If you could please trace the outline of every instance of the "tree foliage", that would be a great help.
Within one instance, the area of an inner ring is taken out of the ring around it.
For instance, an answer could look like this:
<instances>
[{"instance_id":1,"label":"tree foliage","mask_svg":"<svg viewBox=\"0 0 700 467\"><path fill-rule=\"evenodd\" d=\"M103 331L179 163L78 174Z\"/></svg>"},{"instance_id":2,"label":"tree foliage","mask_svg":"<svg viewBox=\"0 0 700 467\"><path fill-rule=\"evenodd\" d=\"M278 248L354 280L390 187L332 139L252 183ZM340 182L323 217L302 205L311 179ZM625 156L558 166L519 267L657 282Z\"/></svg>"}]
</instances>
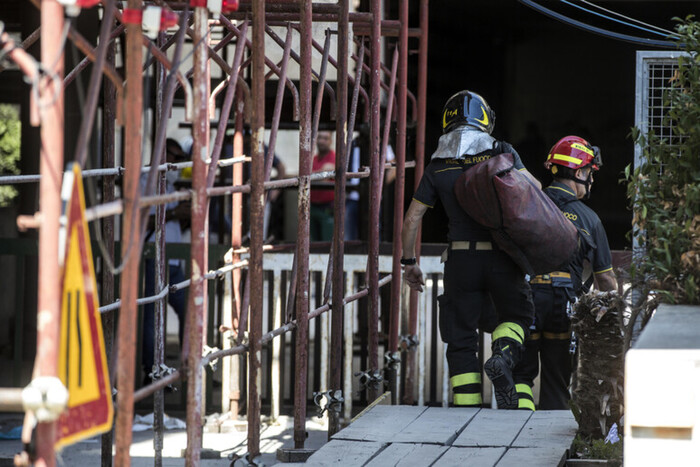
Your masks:
<instances>
[{"instance_id":1,"label":"tree foliage","mask_svg":"<svg viewBox=\"0 0 700 467\"><path fill-rule=\"evenodd\" d=\"M664 302L700 304L700 24L690 16L684 20L676 18L679 47L686 53L679 57L677 70L664 93L663 104L668 111L664 119L664 126L673 128L671 135L656 135L652 130L644 134L638 127L632 130L633 139L643 150L644 163L635 169L626 168L627 192L633 211L633 233L644 254L636 254L631 276L635 282L642 282Z\"/></svg>"},{"instance_id":2,"label":"tree foliage","mask_svg":"<svg viewBox=\"0 0 700 467\"><path fill-rule=\"evenodd\" d=\"M17 107L9 104L0 104L0 175L10 175L19 173L18 165L20 157L21 131L21 125L19 117L19 111ZM16 189L12 186L0 186L0 207L8 205L16 197L17 193Z\"/></svg>"}]
</instances>

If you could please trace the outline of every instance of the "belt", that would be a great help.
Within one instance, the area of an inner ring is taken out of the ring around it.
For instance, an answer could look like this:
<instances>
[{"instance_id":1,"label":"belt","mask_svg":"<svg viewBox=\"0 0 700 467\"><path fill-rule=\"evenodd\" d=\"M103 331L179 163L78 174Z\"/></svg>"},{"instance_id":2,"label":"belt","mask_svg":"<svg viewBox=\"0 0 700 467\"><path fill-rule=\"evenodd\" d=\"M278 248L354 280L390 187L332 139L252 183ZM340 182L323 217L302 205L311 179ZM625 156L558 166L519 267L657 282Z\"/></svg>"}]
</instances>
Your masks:
<instances>
[{"instance_id":1,"label":"belt","mask_svg":"<svg viewBox=\"0 0 700 467\"><path fill-rule=\"evenodd\" d=\"M571 277L570 273L564 272L555 271L548 274L538 275L530 280L530 284L552 284L552 278L561 278L570 279Z\"/></svg>"},{"instance_id":2,"label":"belt","mask_svg":"<svg viewBox=\"0 0 700 467\"><path fill-rule=\"evenodd\" d=\"M487 241L454 241L450 243L450 249L455 250L493 250L492 242Z\"/></svg>"}]
</instances>

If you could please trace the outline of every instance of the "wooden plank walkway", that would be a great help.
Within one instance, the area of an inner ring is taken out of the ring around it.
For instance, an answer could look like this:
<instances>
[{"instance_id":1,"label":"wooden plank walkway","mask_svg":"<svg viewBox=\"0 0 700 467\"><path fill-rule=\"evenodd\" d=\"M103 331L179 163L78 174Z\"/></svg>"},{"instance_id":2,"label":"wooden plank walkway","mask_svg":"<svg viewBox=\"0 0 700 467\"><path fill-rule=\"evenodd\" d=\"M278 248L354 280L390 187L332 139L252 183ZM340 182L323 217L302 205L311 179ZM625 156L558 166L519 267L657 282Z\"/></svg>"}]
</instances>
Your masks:
<instances>
[{"instance_id":1,"label":"wooden plank walkway","mask_svg":"<svg viewBox=\"0 0 700 467\"><path fill-rule=\"evenodd\" d=\"M335 435L332 440L311 456L303 466L363 466L382 467L389 466L412 467L435 466L532 467L563 466L578 426L569 411L512 411L466 408L448 408L376 405L358 417L355 421Z\"/></svg>"}]
</instances>

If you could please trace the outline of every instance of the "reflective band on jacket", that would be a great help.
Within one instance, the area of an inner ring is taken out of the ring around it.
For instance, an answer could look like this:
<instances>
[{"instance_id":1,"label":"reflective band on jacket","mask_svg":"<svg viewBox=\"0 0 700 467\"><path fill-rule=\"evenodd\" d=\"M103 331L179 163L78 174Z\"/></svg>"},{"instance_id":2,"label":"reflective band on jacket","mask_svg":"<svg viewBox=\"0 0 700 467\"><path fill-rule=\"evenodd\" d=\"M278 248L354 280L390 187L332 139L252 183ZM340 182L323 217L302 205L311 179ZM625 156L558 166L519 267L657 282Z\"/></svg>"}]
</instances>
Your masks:
<instances>
[{"instance_id":1,"label":"reflective band on jacket","mask_svg":"<svg viewBox=\"0 0 700 467\"><path fill-rule=\"evenodd\" d=\"M474 373L465 373L453 376L454 377L449 378L453 388L471 384L480 384L482 381L480 373L472 372Z\"/></svg>"},{"instance_id":2,"label":"reflective band on jacket","mask_svg":"<svg viewBox=\"0 0 700 467\"><path fill-rule=\"evenodd\" d=\"M492 335L492 340L494 341L500 338L509 338L514 340L517 342L522 344L524 340L524 332L521 326L515 323L511 322L505 322L498 325L494 331Z\"/></svg>"},{"instance_id":3,"label":"reflective band on jacket","mask_svg":"<svg viewBox=\"0 0 700 467\"><path fill-rule=\"evenodd\" d=\"M453 401L454 405L477 405L482 403L482 398L480 393L476 393L464 394L455 393L453 396Z\"/></svg>"},{"instance_id":4,"label":"reflective band on jacket","mask_svg":"<svg viewBox=\"0 0 700 467\"><path fill-rule=\"evenodd\" d=\"M544 339L555 340L569 340L571 336L570 332L555 333L549 332L542 332Z\"/></svg>"}]
</instances>

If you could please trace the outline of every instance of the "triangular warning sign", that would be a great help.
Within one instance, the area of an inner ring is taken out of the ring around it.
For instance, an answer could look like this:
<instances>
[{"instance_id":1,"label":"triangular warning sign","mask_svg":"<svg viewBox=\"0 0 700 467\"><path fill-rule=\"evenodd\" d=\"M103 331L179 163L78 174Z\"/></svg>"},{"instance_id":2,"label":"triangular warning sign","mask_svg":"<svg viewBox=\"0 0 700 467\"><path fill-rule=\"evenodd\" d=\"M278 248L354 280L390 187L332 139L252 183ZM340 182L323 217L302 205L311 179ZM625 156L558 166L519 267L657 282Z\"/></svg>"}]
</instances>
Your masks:
<instances>
[{"instance_id":1,"label":"triangular warning sign","mask_svg":"<svg viewBox=\"0 0 700 467\"><path fill-rule=\"evenodd\" d=\"M81 171L77 164L73 164L71 171L66 172L63 185L64 211L61 241L65 241L65 246L61 245L63 252L61 323L61 338L59 350L59 377L68 390L69 396L67 409L58 420L56 448L62 447L111 429L113 417L112 392L108 372L102 327L98 304L96 283L88 227L85 217L85 204Z\"/></svg>"}]
</instances>

